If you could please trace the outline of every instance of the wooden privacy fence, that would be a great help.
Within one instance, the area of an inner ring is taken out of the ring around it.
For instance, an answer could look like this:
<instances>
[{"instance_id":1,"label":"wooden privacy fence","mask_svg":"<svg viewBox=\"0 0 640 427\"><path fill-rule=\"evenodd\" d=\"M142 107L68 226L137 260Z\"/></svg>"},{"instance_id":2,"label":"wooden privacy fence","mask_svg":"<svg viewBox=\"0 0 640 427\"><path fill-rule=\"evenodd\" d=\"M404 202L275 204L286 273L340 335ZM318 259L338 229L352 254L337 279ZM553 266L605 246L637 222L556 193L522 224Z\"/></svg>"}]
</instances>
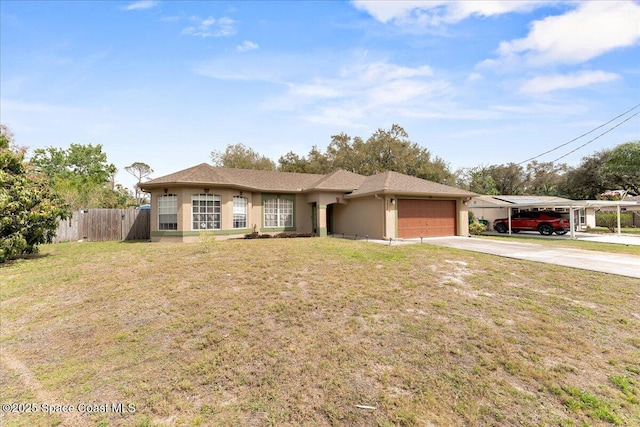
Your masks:
<instances>
[{"instance_id":1,"label":"wooden privacy fence","mask_svg":"<svg viewBox=\"0 0 640 427\"><path fill-rule=\"evenodd\" d=\"M83 240L92 241L146 240L150 239L150 210L122 209L86 209L73 212L72 218L68 220L61 220L58 226L54 243Z\"/></svg>"}]
</instances>

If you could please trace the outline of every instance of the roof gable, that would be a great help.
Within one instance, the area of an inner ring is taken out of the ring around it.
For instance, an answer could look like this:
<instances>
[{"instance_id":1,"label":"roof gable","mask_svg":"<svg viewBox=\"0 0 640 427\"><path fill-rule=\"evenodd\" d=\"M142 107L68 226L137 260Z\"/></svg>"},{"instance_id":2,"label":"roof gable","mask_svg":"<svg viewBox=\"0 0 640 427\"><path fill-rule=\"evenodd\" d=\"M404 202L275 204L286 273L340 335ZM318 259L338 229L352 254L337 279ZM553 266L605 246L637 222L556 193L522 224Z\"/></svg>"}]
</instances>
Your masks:
<instances>
[{"instance_id":1,"label":"roof gable","mask_svg":"<svg viewBox=\"0 0 640 427\"><path fill-rule=\"evenodd\" d=\"M365 176L343 170L338 170L326 175L323 175L321 179L315 182L309 187L306 189L311 190L335 190L339 191L350 192L360 187L366 178Z\"/></svg>"},{"instance_id":2,"label":"roof gable","mask_svg":"<svg viewBox=\"0 0 640 427\"><path fill-rule=\"evenodd\" d=\"M388 171L367 177L360 187L346 197L360 197L375 194L383 193L413 195L448 196L471 197L476 195L476 193L411 176L392 171Z\"/></svg>"},{"instance_id":3,"label":"roof gable","mask_svg":"<svg viewBox=\"0 0 640 427\"><path fill-rule=\"evenodd\" d=\"M202 184L213 184L227 185L231 183L221 175L219 169L205 163L201 163L201 164L164 176L145 182L140 184L141 188L156 186L162 184L162 185L195 183Z\"/></svg>"}]
</instances>

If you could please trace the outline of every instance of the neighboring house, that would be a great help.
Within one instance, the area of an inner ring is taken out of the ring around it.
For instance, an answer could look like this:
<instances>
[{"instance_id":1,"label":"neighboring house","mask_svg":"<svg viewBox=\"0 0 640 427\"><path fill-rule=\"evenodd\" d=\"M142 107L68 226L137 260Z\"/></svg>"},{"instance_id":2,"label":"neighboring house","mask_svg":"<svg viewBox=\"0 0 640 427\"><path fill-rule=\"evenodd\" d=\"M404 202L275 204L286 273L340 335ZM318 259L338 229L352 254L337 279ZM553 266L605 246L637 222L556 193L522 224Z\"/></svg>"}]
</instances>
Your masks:
<instances>
[{"instance_id":1,"label":"neighboring house","mask_svg":"<svg viewBox=\"0 0 640 427\"><path fill-rule=\"evenodd\" d=\"M625 205L621 207L621 212L632 213L632 224L636 227L640 226L640 196L628 196L624 198ZM589 227L596 227L596 213L616 213L617 210L615 206L595 206L586 208L586 225ZM635 203L635 205L631 205L630 203Z\"/></svg>"},{"instance_id":2,"label":"neighboring house","mask_svg":"<svg viewBox=\"0 0 640 427\"><path fill-rule=\"evenodd\" d=\"M551 196L533 196L511 195L482 195L473 198L468 204L470 210L478 220L487 220L490 230L495 219L508 218L509 207L512 209L512 214L521 210L555 210L568 213L566 206L570 206L574 201L567 199Z\"/></svg>"},{"instance_id":3,"label":"neighboring house","mask_svg":"<svg viewBox=\"0 0 640 427\"><path fill-rule=\"evenodd\" d=\"M394 172L386 172L371 176L365 176L341 170L326 175L223 168L202 164L140 184L141 189L151 194L151 241L191 241L204 233L222 237L237 237L253 232L274 234L289 231L322 235L342 234L380 239L459 235L468 236L468 212L465 204L475 193Z\"/></svg>"},{"instance_id":4,"label":"neighboring house","mask_svg":"<svg viewBox=\"0 0 640 427\"><path fill-rule=\"evenodd\" d=\"M623 201L593 200L573 200L552 196L503 195L480 195L472 198L468 205L470 210L478 220L487 220L490 230L495 219L508 217L510 210L511 214L521 211L551 210L565 213L570 217L570 211L574 212L573 222L576 230L585 231L596 226L595 212L617 212L619 207L622 211L632 212L640 210L640 204L632 198L628 198Z\"/></svg>"}]
</instances>

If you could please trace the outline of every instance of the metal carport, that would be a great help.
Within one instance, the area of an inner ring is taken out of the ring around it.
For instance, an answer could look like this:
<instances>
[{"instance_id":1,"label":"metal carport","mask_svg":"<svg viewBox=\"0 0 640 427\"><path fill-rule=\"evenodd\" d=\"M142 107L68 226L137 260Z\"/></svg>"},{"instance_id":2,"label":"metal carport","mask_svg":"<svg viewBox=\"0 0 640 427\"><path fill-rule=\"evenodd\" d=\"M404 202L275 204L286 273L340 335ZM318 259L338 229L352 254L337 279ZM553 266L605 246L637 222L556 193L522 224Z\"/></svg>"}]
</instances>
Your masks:
<instances>
[{"instance_id":1,"label":"metal carport","mask_svg":"<svg viewBox=\"0 0 640 427\"><path fill-rule=\"evenodd\" d=\"M638 202L629 201L591 200L574 200L559 198L553 198L552 200L536 201L536 196L491 196L499 201L509 203L508 205L484 204L474 204L472 208L489 208L498 209L507 207L509 228L508 229L508 234L512 235L511 223L512 209L536 208L551 209L560 208L565 209L569 209L570 225L570 238L575 239L575 223L574 212L578 209L591 208L616 207L617 219L617 235L621 234L620 214L622 206L638 206Z\"/></svg>"}]
</instances>

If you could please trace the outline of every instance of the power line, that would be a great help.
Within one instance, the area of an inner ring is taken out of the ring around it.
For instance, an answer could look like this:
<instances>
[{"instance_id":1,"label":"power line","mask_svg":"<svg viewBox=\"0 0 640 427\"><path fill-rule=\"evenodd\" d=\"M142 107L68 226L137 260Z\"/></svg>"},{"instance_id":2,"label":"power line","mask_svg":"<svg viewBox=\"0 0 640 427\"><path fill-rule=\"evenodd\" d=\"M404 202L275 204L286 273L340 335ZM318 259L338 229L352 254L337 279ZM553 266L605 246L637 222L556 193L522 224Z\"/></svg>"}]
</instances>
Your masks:
<instances>
[{"instance_id":1,"label":"power line","mask_svg":"<svg viewBox=\"0 0 640 427\"><path fill-rule=\"evenodd\" d=\"M521 162L517 164L519 165L523 164L559 149L601 128L623 116L634 110L640 106L640 104L635 105L635 106L605 123L575 138L552 149L544 152L538 155ZM560 159L574 152L603 135L614 129L620 125L617 125L608 131L594 139L572 151L564 156L560 157ZM628 119L619 124L625 123ZM637 113L630 117L630 118L638 114Z\"/></svg>"},{"instance_id":2,"label":"power line","mask_svg":"<svg viewBox=\"0 0 640 427\"><path fill-rule=\"evenodd\" d=\"M551 162L553 163L573 153L594 141L613 130L621 125L639 114L640 114L640 112L636 112L636 113L629 117L623 121L617 124L601 134L580 146L575 149L556 159Z\"/></svg>"}]
</instances>

